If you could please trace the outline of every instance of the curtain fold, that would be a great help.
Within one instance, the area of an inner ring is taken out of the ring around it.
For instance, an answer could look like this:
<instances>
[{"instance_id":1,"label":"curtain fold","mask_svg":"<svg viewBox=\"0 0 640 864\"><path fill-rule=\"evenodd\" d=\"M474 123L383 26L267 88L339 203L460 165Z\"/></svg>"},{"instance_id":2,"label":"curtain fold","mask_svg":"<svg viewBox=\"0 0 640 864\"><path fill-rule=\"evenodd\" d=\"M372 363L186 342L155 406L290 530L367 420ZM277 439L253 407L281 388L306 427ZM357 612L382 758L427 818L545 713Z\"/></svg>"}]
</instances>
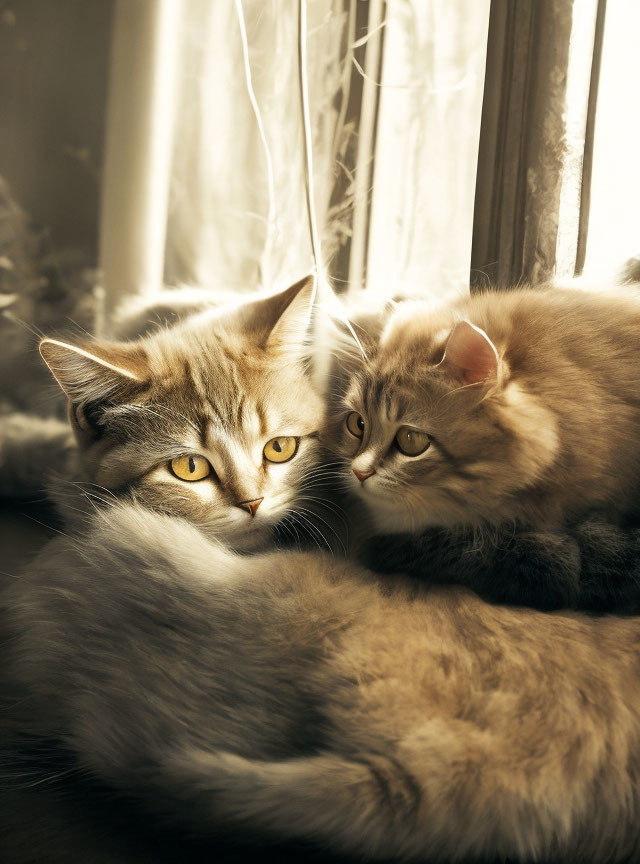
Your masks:
<instances>
[{"instance_id":1,"label":"curtain fold","mask_svg":"<svg viewBox=\"0 0 640 864\"><path fill-rule=\"evenodd\" d=\"M567 148L566 101L573 17L576 4L571 0L493 0L491 12L476 196L472 260L472 285L477 288L493 285L504 288L523 282L537 282L552 278L555 272L559 214ZM588 95L589 73L584 82L584 92Z\"/></svg>"},{"instance_id":2,"label":"curtain fold","mask_svg":"<svg viewBox=\"0 0 640 864\"><path fill-rule=\"evenodd\" d=\"M432 296L441 299L468 292L474 200L489 18L490 0L387 0L385 20L385 40L380 89L366 289L381 296L406 295Z\"/></svg>"},{"instance_id":3,"label":"curtain fold","mask_svg":"<svg viewBox=\"0 0 640 864\"><path fill-rule=\"evenodd\" d=\"M103 171L99 253L107 311L112 311L122 299L131 294L156 290L162 286L172 145L174 130L174 99L179 56L174 36L182 11L182 0L117 0L113 21L104 167Z\"/></svg>"},{"instance_id":4,"label":"curtain fold","mask_svg":"<svg viewBox=\"0 0 640 864\"><path fill-rule=\"evenodd\" d=\"M251 81L269 154L267 158L254 109L250 103L242 56L242 44L236 3L186 0L180 37L185 61L181 70L168 221L165 279L170 283L185 281L242 291L294 280L310 270L313 264L305 192L305 155L300 107L300 74L298 52L298 0L277 3L260 0L243 0L241 6L246 28ZM323 248L329 254L336 244L328 214L334 182L333 150L342 146L335 138L346 131L340 128L340 95L343 87L342 60L348 16L342 0L316 0L307 4L307 49L316 214ZM272 169L273 202L269 194L268 161Z\"/></svg>"},{"instance_id":5,"label":"curtain fold","mask_svg":"<svg viewBox=\"0 0 640 864\"><path fill-rule=\"evenodd\" d=\"M591 199L591 185L593 166L593 152L595 132L595 124L600 78L606 11L606 0L598 0L594 30L593 52L589 88L589 93L585 126L585 144L581 175L581 184L582 192L580 200L579 220L575 266L574 272L576 277L582 275L585 266Z\"/></svg>"}]
</instances>

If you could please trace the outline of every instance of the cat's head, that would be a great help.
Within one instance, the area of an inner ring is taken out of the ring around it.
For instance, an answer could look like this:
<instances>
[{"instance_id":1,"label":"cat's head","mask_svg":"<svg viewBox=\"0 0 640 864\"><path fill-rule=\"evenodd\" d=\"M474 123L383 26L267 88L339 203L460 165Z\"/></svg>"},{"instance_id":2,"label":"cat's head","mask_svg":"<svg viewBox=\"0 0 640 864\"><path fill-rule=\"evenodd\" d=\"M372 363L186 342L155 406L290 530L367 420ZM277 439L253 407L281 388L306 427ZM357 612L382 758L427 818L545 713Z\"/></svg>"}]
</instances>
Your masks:
<instances>
[{"instance_id":1,"label":"cat's head","mask_svg":"<svg viewBox=\"0 0 640 864\"><path fill-rule=\"evenodd\" d=\"M429 525L483 524L521 517L517 503L523 491L531 488L554 459L558 448L557 420L535 395L512 376L503 345L497 347L480 327L466 320L453 321L450 313L437 317L422 313L419 303L393 314L375 347L369 347L366 360L353 358L350 378L327 422L327 446L344 460L344 478L349 488L364 501L379 531L418 531Z\"/></svg>"},{"instance_id":2,"label":"cat's head","mask_svg":"<svg viewBox=\"0 0 640 864\"><path fill-rule=\"evenodd\" d=\"M308 278L279 294L231 309L207 311L176 326L131 342L89 342L78 346L46 338L40 345L41 354L69 399L69 417L78 443L79 477L88 493L100 498L129 495L153 509L184 517L237 548L253 548L265 540L275 523L289 512L318 452L317 434L324 412L323 401L315 391L307 368L306 345L313 292L313 278Z\"/></svg>"}]
</instances>

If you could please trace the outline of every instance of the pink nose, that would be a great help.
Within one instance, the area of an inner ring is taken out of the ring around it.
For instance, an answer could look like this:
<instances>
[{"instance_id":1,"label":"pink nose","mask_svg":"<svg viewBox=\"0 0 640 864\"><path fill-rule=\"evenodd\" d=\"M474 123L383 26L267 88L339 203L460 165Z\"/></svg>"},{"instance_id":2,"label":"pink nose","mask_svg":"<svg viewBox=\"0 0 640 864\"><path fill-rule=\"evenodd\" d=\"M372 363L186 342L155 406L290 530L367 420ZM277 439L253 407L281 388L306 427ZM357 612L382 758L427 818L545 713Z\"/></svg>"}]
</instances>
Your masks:
<instances>
[{"instance_id":1,"label":"pink nose","mask_svg":"<svg viewBox=\"0 0 640 864\"><path fill-rule=\"evenodd\" d=\"M376 473L375 469L367 472L362 472L354 468L353 467L353 472L357 479L363 483L367 479L372 476Z\"/></svg>"},{"instance_id":2,"label":"pink nose","mask_svg":"<svg viewBox=\"0 0 640 864\"><path fill-rule=\"evenodd\" d=\"M249 512L252 517L254 517L261 503L264 499L261 497L256 499L245 501L239 502L235 505Z\"/></svg>"}]
</instances>

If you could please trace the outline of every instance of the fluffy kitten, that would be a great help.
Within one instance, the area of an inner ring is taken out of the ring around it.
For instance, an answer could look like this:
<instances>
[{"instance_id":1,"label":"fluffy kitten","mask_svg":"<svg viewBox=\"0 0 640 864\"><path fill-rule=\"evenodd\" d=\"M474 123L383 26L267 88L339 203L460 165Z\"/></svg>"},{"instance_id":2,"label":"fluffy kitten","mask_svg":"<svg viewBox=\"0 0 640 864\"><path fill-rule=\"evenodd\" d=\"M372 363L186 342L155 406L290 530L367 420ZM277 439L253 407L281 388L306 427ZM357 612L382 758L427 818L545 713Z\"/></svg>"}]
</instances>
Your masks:
<instances>
[{"instance_id":1,"label":"fluffy kitten","mask_svg":"<svg viewBox=\"0 0 640 864\"><path fill-rule=\"evenodd\" d=\"M318 455L317 434L325 409L306 372L304 339L309 319L313 280L309 278L272 297L227 309L206 311L167 329L162 329L133 342L93 342L80 346L50 339L42 340L40 352L68 397L70 419L77 442L73 483L60 482L56 493L68 523L86 512L88 501L78 502L78 490L92 500L126 496L151 508L185 518L239 548L252 548L265 541L276 523L294 508L295 498Z\"/></svg>"},{"instance_id":2,"label":"fluffy kitten","mask_svg":"<svg viewBox=\"0 0 640 864\"><path fill-rule=\"evenodd\" d=\"M573 606L596 609L636 608L638 597L638 567L627 569L639 546L638 531L626 522L636 523L640 474L640 400L635 383L640 352L640 301L635 297L540 289L474 296L435 314L416 304L400 306L377 342L368 346L368 359L352 368L351 384L334 415L333 446L348 462L346 474L351 490L365 502L379 533L394 535L370 545L365 560L384 571L405 570L441 581L462 581L491 598L548 607ZM599 560L604 570L601 579L591 557L601 535L604 543ZM611 574L620 561L623 571Z\"/></svg>"},{"instance_id":3,"label":"fluffy kitten","mask_svg":"<svg viewBox=\"0 0 640 864\"><path fill-rule=\"evenodd\" d=\"M223 828L261 830L278 839L311 840L328 849L372 858L409 857L439 861L471 856L496 856L514 861L614 862L640 860L640 629L638 619L587 618L489 606L462 589L417 590L401 581L381 588L371 574L336 558L293 551L238 557L183 520L148 511L139 504L117 504L92 516L81 537L57 538L28 571L11 583L3 599L6 635L3 671L13 697L0 715L19 735L58 741L75 764L112 787L137 797L147 808L205 836Z\"/></svg>"}]
</instances>

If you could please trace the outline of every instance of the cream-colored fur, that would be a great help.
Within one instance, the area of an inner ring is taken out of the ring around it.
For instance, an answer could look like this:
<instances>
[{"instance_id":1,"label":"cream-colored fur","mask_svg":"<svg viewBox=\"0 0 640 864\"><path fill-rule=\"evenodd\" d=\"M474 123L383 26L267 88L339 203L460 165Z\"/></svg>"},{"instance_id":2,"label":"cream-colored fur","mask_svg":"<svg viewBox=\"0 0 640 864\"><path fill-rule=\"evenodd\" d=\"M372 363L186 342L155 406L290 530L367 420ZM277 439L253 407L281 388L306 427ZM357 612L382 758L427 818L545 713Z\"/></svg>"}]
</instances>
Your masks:
<instances>
[{"instance_id":1,"label":"cream-colored fur","mask_svg":"<svg viewBox=\"0 0 640 864\"><path fill-rule=\"evenodd\" d=\"M139 799L146 808L204 835L220 826L266 831L272 838L321 842L323 848L373 859L410 857L433 861L475 856L570 862L640 861L640 630L637 619L591 618L488 606L463 590L423 590L396 578L390 587L353 563L309 553L277 552L249 557L236 555L211 538L236 539L221 516L198 527L201 502L185 506L152 478L142 483L130 469L118 438L103 450L95 428L110 422L131 445L128 457L140 459L142 442L185 430L172 422L136 428L137 416L116 409L137 404L155 410L159 396L175 415L188 375L173 376L179 344L155 343L78 352L72 346L44 348L51 366L71 394L72 415L87 464L110 466L105 476L136 478L134 502L121 501L89 515L70 537L57 538L2 594L4 703L0 715L7 747L27 739L60 742L79 767L102 782ZM535 422L539 403L516 376L517 366L492 335L504 365L497 407L506 430ZM562 427L544 423L520 454L522 469L542 464L562 446ZM227 372L258 369L274 381L282 372L278 361L253 367L241 349ZM214 330L187 330L193 340L206 331L205 347L217 352L230 337L218 319ZM237 378L208 380L236 411ZM101 377L97 409L87 385L87 369ZM184 517L162 515L164 502ZM410 368L407 359L394 365L397 374ZM382 343L393 350L393 328ZM381 399L389 412L402 403ZM284 332L275 328L277 352ZM153 403L143 397L153 385Z\"/></svg>"},{"instance_id":2,"label":"cream-colored fur","mask_svg":"<svg viewBox=\"0 0 640 864\"><path fill-rule=\"evenodd\" d=\"M640 624L638 619L592 618L489 606L463 590L420 591L398 580L391 587L377 584L373 575L341 560L307 553L269 553L248 558L234 555L189 524L130 504L118 504L91 518L81 541L59 537L3 595L4 621L8 629L3 672L15 699L3 707L2 722L17 734L59 740L91 774L202 835L219 826L266 831L272 838L317 841L323 848L373 859L410 857L433 862L483 856L519 861L640 862Z\"/></svg>"},{"instance_id":3,"label":"cream-colored fur","mask_svg":"<svg viewBox=\"0 0 640 864\"><path fill-rule=\"evenodd\" d=\"M384 531L417 530L427 525L494 524L515 520L537 528L555 528L594 509L605 509L613 519L636 511L640 476L640 399L637 386L637 372L640 359L640 298L631 293L601 294L553 289L523 290L475 296L435 313L417 303L400 305L366 360L352 366L353 378L330 433L334 448L360 473L376 472L362 483L348 469L344 474ZM395 433L404 424L432 435L431 446L420 456L407 457L394 444ZM352 410L364 417L364 438L356 439L345 427L345 419ZM489 346L495 350L493 366Z\"/></svg>"}]
</instances>

